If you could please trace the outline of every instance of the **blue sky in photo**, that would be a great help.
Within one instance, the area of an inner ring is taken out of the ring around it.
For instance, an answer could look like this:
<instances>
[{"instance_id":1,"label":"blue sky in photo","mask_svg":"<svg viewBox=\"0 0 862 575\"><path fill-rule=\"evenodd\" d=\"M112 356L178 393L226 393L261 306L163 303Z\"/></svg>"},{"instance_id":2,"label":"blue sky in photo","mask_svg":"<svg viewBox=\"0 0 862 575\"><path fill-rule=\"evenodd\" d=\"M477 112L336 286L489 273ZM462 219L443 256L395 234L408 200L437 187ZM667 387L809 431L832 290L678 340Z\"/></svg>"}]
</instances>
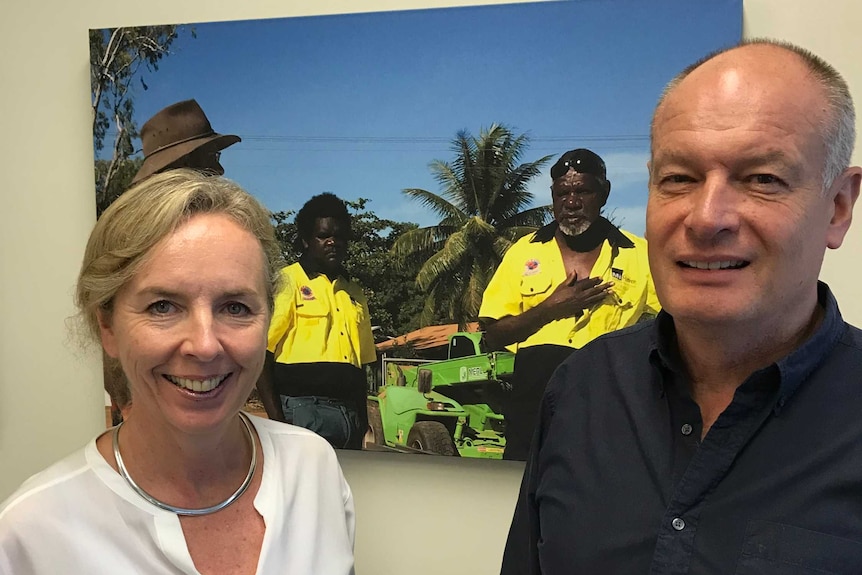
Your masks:
<instances>
[{"instance_id":1,"label":"blue sky in photo","mask_svg":"<svg viewBox=\"0 0 862 575\"><path fill-rule=\"evenodd\" d=\"M195 24L196 39L184 30L156 72L142 71L147 90L135 81L136 120L139 126L164 106L190 97L198 100L217 132L241 135L243 141L222 152L226 175L254 194L271 210L296 210L311 196L328 190L345 199L370 198L369 208L381 217L429 225L436 222L432 214L400 193L410 187L440 191L427 166L433 160L452 160L450 141L463 128L474 134L498 122L531 137L523 162L579 147L591 148L605 159L613 189L605 213L628 230L643 235L650 115L663 86L682 68L710 52L737 42L742 35L742 0L571 0L490 6ZM549 203L550 161L532 185L536 205Z\"/></svg>"}]
</instances>

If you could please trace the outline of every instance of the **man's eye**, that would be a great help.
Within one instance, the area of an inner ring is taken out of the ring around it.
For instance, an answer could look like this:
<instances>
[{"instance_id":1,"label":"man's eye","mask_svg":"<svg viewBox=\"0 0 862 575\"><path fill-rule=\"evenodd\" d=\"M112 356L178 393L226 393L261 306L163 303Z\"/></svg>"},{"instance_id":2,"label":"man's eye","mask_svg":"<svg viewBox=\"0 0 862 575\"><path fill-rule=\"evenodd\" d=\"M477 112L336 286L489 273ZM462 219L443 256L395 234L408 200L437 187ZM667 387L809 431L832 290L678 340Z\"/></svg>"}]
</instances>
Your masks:
<instances>
[{"instance_id":1,"label":"man's eye","mask_svg":"<svg viewBox=\"0 0 862 575\"><path fill-rule=\"evenodd\" d=\"M174 309L171 303L165 300L160 300L149 305L148 310L156 314L165 314L169 313Z\"/></svg>"},{"instance_id":2,"label":"man's eye","mask_svg":"<svg viewBox=\"0 0 862 575\"><path fill-rule=\"evenodd\" d=\"M676 184L685 183L692 181L691 177L681 174L672 174L662 178L662 183Z\"/></svg>"},{"instance_id":3,"label":"man's eye","mask_svg":"<svg viewBox=\"0 0 862 575\"><path fill-rule=\"evenodd\" d=\"M756 174L751 177L751 180L755 183L765 185L775 184L779 184L783 183L781 179L771 174Z\"/></svg>"}]
</instances>

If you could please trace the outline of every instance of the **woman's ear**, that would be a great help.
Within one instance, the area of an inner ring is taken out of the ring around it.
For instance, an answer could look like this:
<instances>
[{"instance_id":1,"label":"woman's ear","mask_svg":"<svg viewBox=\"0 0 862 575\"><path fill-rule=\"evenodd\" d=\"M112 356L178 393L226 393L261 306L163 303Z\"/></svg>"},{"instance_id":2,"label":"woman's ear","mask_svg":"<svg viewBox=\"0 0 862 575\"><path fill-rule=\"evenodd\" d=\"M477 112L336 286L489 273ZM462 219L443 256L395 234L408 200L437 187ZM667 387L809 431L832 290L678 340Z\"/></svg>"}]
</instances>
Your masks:
<instances>
[{"instance_id":1,"label":"woman's ear","mask_svg":"<svg viewBox=\"0 0 862 575\"><path fill-rule=\"evenodd\" d=\"M97 312L97 318L99 326L101 344L106 354L110 357L116 359L118 356L116 337L112 327L111 314L109 311L100 308Z\"/></svg>"}]
</instances>

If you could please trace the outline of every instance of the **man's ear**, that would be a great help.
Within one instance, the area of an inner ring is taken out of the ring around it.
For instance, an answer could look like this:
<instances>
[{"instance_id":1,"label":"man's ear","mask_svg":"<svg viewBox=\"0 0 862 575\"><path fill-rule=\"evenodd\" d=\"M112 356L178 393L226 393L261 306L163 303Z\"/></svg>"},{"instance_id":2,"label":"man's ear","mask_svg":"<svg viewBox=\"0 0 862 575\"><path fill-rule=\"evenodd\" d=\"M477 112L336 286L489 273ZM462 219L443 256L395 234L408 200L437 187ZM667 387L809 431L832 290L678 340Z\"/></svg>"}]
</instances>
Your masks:
<instances>
[{"instance_id":1,"label":"man's ear","mask_svg":"<svg viewBox=\"0 0 862 575\"><path fill-rule=\"evenodd\" d=\"M106 354L110 357L116 359L118 358L118 353L116 337L112 327L111 316L111 312L100 308L97 312L97 318L99 326L101 344Z\"/></svg>"},{"instance_id":2,"label":"man's ear","mask_svg":"<svg viewBox=\"0 0 862 575\"><path fill-rule=\"evenodd\" d=\"M851 225L853 208L860 192L860 183L862 183L862 167L854 166L845 169L833 183L828 193L831 198L832 215L827 229L826 238L827 248L836 249L842 245L845 236Z\"/></svg>"},{"instance_id":3,"label":"man's ear","mask_svg":"<svg viewBox=\"0 0 862 575\"><path fill-rule=\"evenodd\" d=\"M605 183L605 189L601 205L601 207L604 207L609 197L610 192L611 188L611 183L609 180L605 180L604 185Z\"/></svg>"}]
</instances>

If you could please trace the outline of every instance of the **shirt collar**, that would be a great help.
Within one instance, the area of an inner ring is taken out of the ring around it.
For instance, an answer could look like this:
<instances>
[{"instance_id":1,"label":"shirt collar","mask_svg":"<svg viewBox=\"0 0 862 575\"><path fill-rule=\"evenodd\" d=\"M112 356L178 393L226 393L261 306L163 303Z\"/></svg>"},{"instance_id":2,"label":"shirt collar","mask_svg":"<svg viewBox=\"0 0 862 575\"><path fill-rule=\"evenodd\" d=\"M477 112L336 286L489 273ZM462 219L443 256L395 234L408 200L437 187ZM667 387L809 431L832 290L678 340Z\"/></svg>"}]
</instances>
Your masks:
<instances>
[{"instance_id":1,"label":"shirt collar","mask_svg":"<svg viewBox=\"0 0 862 575\"><path fill-rule=\"evenodd\" d=\"M775 408L776 413L780 410L800 386L831 352L846 330L846 324L843 320L836 301L827 284L818 281L818 302L824 311L823 319L816 331L797 348L772 365L777 368L780 380ZM675 329L672 316L662 310L655 319L650 338L650 362L655 366L679 373L683 373L676 343ZM659 378L663 387L663 378Z\"/></svg>"},{"instance_id":2,"label":"shirt collar","mask_svg":"<svg viewBox=\"0 0 862 575\"><path fill-rule=\"evenodd\" d=\"M312 257L303 254L299 259L299 263L308 278L311 279L319 275L326 275L318 264L314 260ZM334 282L338 277L346 279L347 275L343 267L341 267L336 278L331 278L330 281Z\"/></svg>"},{"instance_id":3,"label":"shirt collar","mask_svg":"<svg viewBox=\"0 0 862 575\"><path fill-rule=\"evenodd\" d=\"M625 248L633 248L634 244L628 237L624 235L620 229L605 218L600 216L592 225L597 225L605 228L606 240L612 247ZM530 241L533 242L546 243L554 238L558 225L556 221L554 221L537 230Z\"/></svg>"},{"instance_id":4,"label":"shirt collar","mask_svg":"<svg viewBox=\"0 0 862 575\"><path fill-rule=\"evenodd\" d=\"M818 302L824 311L822 322L813 335L795 350L776 363L781 376L781 384L776 409L780 409L799 387L822 362L834 348L846 330L846 324L843 320L836 301L828 286L822 282L818 282Z\"/></svg>"}]
</instances>

